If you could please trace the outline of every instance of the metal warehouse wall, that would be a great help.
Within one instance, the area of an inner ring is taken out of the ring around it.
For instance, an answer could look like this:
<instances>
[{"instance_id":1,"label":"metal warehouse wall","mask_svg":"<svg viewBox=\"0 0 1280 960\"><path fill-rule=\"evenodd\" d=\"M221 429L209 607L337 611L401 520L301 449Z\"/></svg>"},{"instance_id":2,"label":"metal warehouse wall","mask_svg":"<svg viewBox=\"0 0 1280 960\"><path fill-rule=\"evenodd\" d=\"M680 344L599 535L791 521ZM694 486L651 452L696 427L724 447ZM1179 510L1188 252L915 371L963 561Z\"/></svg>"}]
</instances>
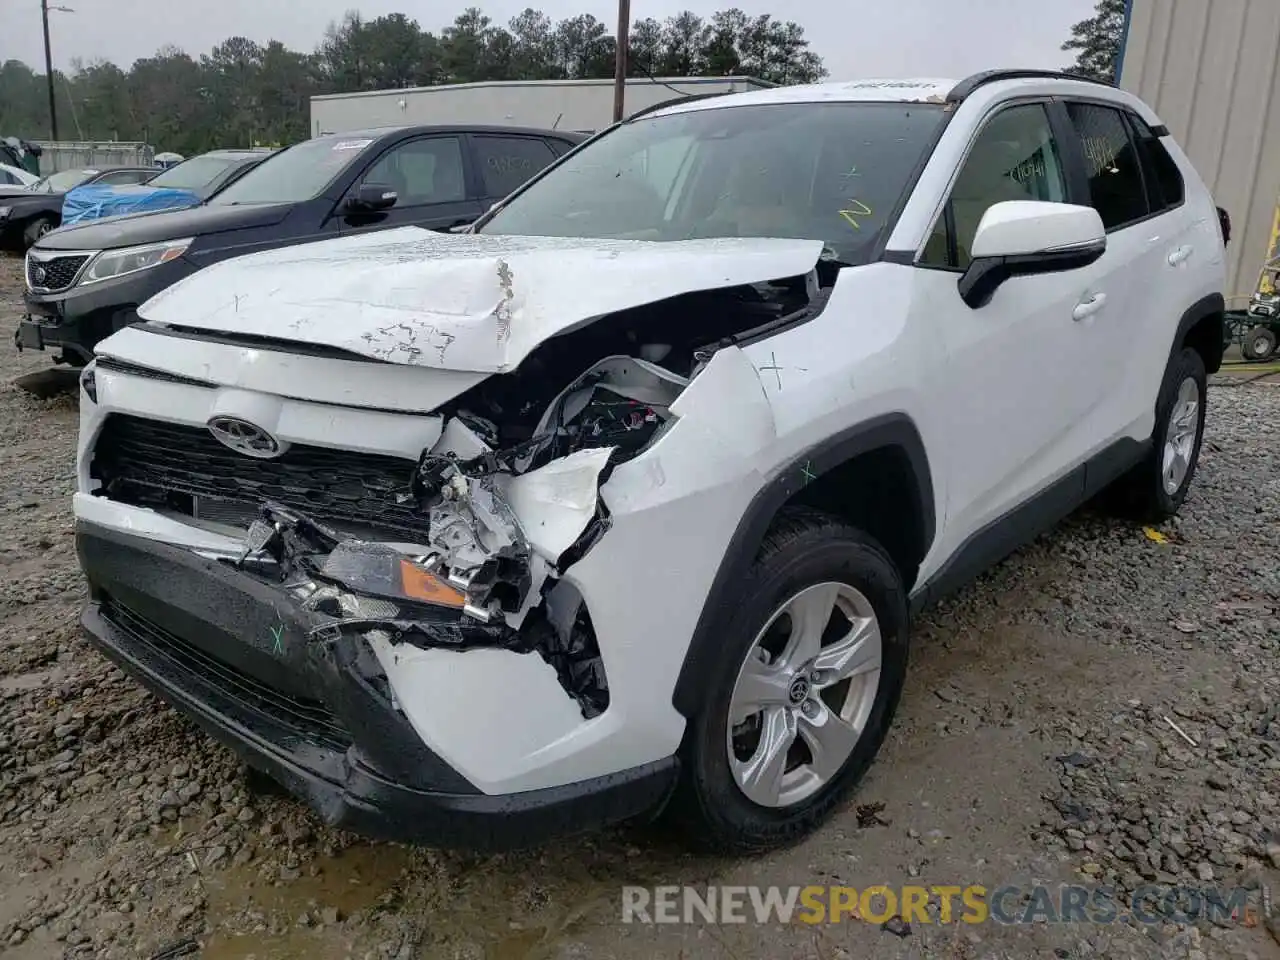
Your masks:
<instances>
[{"instance_id":1,"label":"metal warehouse wall","mask_svg":"<svg viewBox=\"0 0 1280 960\"><path fill-rule=\"evenodd\" d=\"M612 122L613 80L570 81L486 82L312 97L311 105L312 136L364 128L408 124L462 123L524 126L578 130L600 130ZM683 79L676 78L656 83L646 79L628 80L624 103L628 115L646 107L687 94L728 93L761 88L769 85L747 78Z\"/></svg>"},{"instance_id":2,"label":"metal warehouse wall","mask_svg":"<svg viewBox=\"0 0 1280 960\"><path fill-rule=\"evenodd\" d=\"M1220 204L1231 213L1234 234L1228 252L1228 296L1247 295L1256 285L1258 271L1272 246L1276 204L1280 189L1280 16L1280 0L1133 0L1120 75L1121 86L1149 102L1188 154Z\"/></svg>"}]
</instances>

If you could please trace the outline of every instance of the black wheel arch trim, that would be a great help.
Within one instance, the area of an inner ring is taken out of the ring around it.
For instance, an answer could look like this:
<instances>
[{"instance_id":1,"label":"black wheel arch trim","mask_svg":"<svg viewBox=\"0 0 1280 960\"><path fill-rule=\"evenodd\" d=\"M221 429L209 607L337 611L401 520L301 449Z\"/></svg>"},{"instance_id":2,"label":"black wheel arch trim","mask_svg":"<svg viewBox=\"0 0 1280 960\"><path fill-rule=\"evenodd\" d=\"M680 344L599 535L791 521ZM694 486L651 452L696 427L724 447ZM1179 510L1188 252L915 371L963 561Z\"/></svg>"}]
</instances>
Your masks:
<instances>
[{"instance_id":1,"label":"black wheel arch trim","mask_svg":"<svg viewBox=\"0 0 1280 960\"><path fill-rule=\"evenodd\" d=\"M843 431L802 452L776 472L757 493L742 516L725 553L704 604L674 689L672 703L685 718L692 718L700 707L725 621L736 610L732 589L745 577L776 514L797 493L821 475L861 455L885 448L897 448L907 456L914 480L914 492L922 523L921 557L932 547L936 529L934 491L925 447L914 421L902 412L876 417Z\"/></svg>"},{"instance_id":2,"label":"black wheel arch trim","mask_svg":"<svg viewBox=\"0 0 1280 960\"><path fill-rule=\"evenodd\" d=\"M1170 356L1182 347L1188 332L1196 325L1206 318L1216 315L1221 319L1225 315L1226 305L1224 296L1220 293L1213 293L1202 298L1187 308L1180 319L1176 334L1171 347ZM1224 349L1223 334L1220 328L1214 342L1217 353L1215 362L1206 362L1206 372L1215 373L1220 366Z\"/></svg>"}]
</instances>

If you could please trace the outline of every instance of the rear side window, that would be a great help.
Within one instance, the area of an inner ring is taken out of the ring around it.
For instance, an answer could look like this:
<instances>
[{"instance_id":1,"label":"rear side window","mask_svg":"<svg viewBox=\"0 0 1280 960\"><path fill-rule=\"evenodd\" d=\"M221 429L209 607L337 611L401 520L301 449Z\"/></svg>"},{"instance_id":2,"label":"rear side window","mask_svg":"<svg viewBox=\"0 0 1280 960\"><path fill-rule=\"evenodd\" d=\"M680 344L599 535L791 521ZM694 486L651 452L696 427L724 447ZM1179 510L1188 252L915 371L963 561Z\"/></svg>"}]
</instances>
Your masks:
<instances>
[{"instance_id":1,"label":"rear side window","mask_svg":"<svg viewBox=\"0 0 1280 960\"><path fill-rule=\"evenodd\" d=\"M1178 166L1161 141L1146 122L1135 114L1129 113L1129 120L1138 143L1140 157L1153 211L1177 207L1183 203L1185 194L1184 180Z\"/></svg>"},{"instance_id":2,"label":"rear side window","mask_svg":"<svg viewBox=\"0 0 1280 960\"><path fill-rule=\"evenodd\" d=\"M1115 230L1146 217L1150 212L1137 147L1130 136L1122 114L1119 110L1093 104L1067 103L1067 112L1080 139L1088 180L1091 205L1097 210L1107 230Z\"/></svg>"},{"instance_id":3,"label":"rear side window","mask_svg":"<svg viewBox=\"0 0 1280 960\"><path fill-rule=\"evenodd\" d=\"M545 141L529 137L476 136L474 139L477 157L483 179L485 195L489 197L506 197L530 178L552 162L555 157Z\"/></svg>"}]
</instances>

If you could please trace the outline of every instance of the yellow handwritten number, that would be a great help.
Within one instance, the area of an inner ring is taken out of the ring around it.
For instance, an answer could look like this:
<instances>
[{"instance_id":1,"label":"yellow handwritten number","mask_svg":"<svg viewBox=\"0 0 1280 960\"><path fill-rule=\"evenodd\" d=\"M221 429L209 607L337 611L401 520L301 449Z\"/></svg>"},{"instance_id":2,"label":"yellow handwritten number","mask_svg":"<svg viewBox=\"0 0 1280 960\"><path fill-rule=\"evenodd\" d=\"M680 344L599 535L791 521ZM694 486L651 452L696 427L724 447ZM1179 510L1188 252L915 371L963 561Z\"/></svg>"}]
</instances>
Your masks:
<instances>
[{"instance_id":1,"label":"yellow handwritten number","mask_svg":"<svg viewBox=\"0 0 1280 960\"><path fill-rule=\"evenodd\" d=\"M859 217L868 217L873 215L872 209L867 205L861 201L855 200L847 200L848 208L839 210L839 215L845 219L854 229L860 229Z\"/></svg>"}]
</instances>

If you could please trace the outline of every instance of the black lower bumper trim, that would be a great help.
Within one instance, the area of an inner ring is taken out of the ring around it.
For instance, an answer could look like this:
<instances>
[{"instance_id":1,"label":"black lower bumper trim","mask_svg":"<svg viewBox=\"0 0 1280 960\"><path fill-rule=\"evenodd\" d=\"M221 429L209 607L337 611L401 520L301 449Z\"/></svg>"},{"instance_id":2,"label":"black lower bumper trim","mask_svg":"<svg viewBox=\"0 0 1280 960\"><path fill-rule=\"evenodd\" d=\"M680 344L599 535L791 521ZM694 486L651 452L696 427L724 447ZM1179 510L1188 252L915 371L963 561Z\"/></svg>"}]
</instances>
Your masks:
<instances>
[{"instance_id":1,"label":"black lower bumper trim","mask_svg":"<svg viewBox=\"0 0 1280 960\"><path fill-rule=\"evenodd\" d=\"M327 823L372 837L477 851L516 849L642 816L661 808L674 785L677 771L675 757L569 785L503 795L483 795L406 730L402 717L393 730L386 716L368 716L380 708L342 652L319 659L309 697L279 687L244 650L231 659L227 649L241 639L214 619L219 608L245 615L258 601L287 622L291 611L273 609L272 600L252 578L175 548L81 523L76 533L92 596L80 622L89 639L124 670L259 770L311 805ZM398 743L399 764L387 759L388 737ZM150 587L152 567L164 579ZM361 744L375 730L379 744ZM355 743L344 748L349 732Z\"/></svg>"}]
</instances>

